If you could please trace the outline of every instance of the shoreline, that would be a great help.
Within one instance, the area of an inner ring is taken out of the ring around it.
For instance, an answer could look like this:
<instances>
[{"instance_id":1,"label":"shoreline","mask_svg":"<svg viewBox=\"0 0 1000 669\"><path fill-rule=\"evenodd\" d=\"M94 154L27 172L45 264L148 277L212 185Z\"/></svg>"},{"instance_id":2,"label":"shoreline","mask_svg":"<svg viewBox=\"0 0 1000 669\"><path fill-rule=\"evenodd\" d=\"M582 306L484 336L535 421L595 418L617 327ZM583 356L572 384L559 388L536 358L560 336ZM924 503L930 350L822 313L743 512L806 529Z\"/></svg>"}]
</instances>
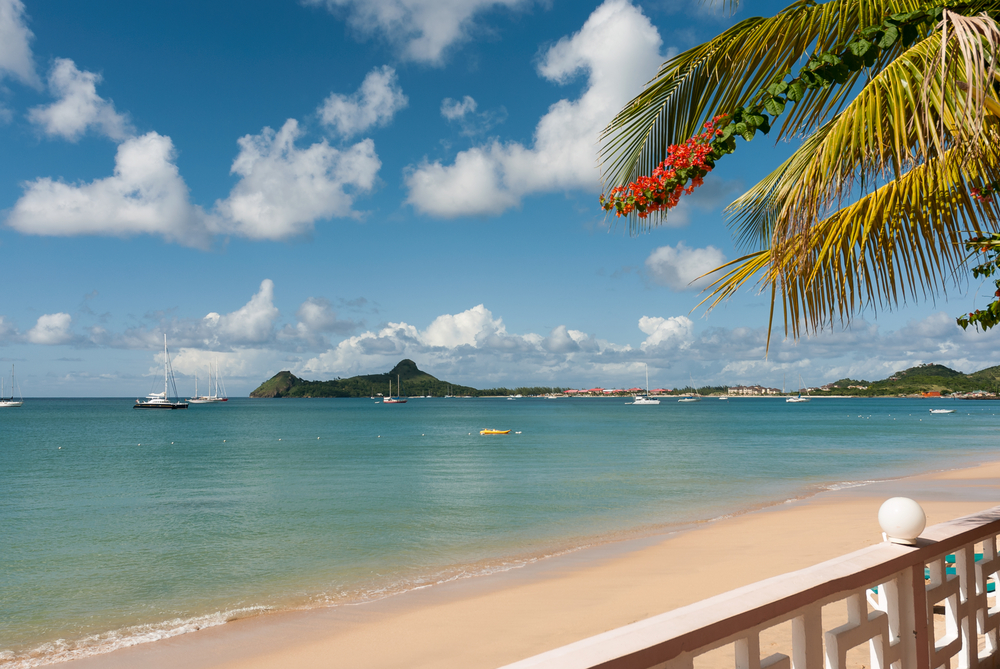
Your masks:
<instances>
[{"instance_id":1,"label":"shoreline","mask_svg":"<svg viewBox=\"0 0 1000 669\"><path fill-rule=\"evenodd\" d=\"M489 574L420 587L377 600L328 607L266 613L171 638L69 661L71 669L117 669L130 666L214 668L231 667L327 666L331 656L359 666L495 667L771 576L802 568L881 541L876 515L883 499L901 494L919 500L927 512L929 525L999 504L1000 460L886 480L830 483L809 494L642 536L588 545Z\"/></svg>"}]
</instances>

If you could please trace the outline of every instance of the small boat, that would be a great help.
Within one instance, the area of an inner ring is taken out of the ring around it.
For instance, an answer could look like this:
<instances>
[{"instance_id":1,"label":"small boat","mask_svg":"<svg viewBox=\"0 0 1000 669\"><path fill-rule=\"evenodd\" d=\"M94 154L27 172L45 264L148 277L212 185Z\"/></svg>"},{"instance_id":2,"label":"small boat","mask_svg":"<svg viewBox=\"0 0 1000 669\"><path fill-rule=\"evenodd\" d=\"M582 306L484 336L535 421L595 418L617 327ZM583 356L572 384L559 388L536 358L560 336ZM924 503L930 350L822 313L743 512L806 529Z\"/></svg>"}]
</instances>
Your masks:
<instances>
[{"instance_id":1,"label":"small boat","mask_svg":"<svg viewBox=\"0 0 1000 669\"><path fill-rule=\"evenodd\" d=\"M480 432L481 435L493 435L508 434L512 431L510 430L483 429Z\"/></svg>"},{"instance_id":2,"label":"small boat","mask_svg":"<svg viewBox=\"0 0 1000 669\"><path fill-rule=\"evenodd\" d=\"M928 411L932 414L946 414L955 413L956 410L952 409L931 409Z\"/></svg>"},{"instance_id":3,"label":"small boat","mask_svg":"<svg viewBox=\"0 0 1000 669\"><path fill-rule=\"evenodd\" d=\"M168 381L172 383L173 380L167 348L166 336L164 333L164 391L161 393L151 393L147 395L146 402L138 399L132 408L137 409L187 409L189 404L185 402L170 402L167 396L168 390ZM175 383L174 385L174 396L177 396Z\"/></svg>"},{"instance_id":4,"label":"small boat","mask_svg":"<svg viewBox=\"0 0 1000 669\"><path fill-rule=\"evenodd\" d=\"M23 397L20 396L20 390L18 385L18 397L21 399L15 400L14 397L14 389L16 385L14 374L14 366L12 363L11 378L11 394L8 398L3 389L3 380L0 378L0 408L6 408L21 407L23 404Z\"/></svg>"},{"instance_id":5,"label":"small boat","mask_svg":"<svg viewBox=\"0 0 1000 669\"><path fill-rule=\"evenodd\" d=\"M389 384L389 396L382 399L382 403L387 404L392 404L405 403L408 401L404 398L400 397L393 397L391 391L391 378ZM397 376L397 392L399 392L399 376Z\"/></svg>"},{"instance_id":6,"label":"small boat","mask_svg":"<svg viewBox=\"0 0 1000 669\"><path fill-rule=\"evenodd\" d=\"M660 399L652 399L649 397L648 380L648 364L644 363L646 366L646 392L645 396L635 396L634 401L630 404L637 405L660 405Z\"/></svg>"},{"instance_id":7,"label":"small boat","mask_svg":"<svg viewBox=\"0 0 1000 669\"><path fill-rule=\"evenodd\" d=\"M717 399L722 400L726 401L730 398L727 396L721 396Z\"/></svg>"},{"instance_id":8,"label":"small boat","mask_svg":"<svg viewBox=\"0 0 1000 669\"><path fill-rule=\"evenodd\" d=\"M677 401L680 403L685 403L700 402L702 398L693 396L685 396L687 397L682 397Z\"/></svg>"},{"instance_id":9,"label":"small boat","mask_svg":"<svg viewBox=\"0 0 1000 669\"><path fill-rule=\"evenodd\" d=\"M806 403L810 401L810 397L802 397L801 393L802 379L800 374L800 388L796 397L788 398L786 399L786 403Z\"/></svg>"}]
</instances>

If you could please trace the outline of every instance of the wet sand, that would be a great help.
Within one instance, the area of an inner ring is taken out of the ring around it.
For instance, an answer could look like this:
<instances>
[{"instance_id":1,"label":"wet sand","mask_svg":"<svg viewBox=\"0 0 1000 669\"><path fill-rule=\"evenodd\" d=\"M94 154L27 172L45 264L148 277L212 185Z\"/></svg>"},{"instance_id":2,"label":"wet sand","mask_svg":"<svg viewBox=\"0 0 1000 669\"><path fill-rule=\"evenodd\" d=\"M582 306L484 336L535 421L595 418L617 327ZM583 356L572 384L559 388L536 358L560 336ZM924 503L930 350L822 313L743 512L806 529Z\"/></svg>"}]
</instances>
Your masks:
<instances>
[{"instance_id":1,"label":"wet sand","mask_svg":"<svg viewBox=\"0 0 1000 669\"><path fill-rule=\"evenodd\" d=\"M760 580L821 562L881 541L876 511L885 499L900 495L915 498L924 508L930 525L1000 505L1000 461L966 469L931 474L822 493L809 498L703 524L669 536L627 541L584 549L507 572L436 586L365 604L266 615L64 664L72 669L193 668L364 667L368 669L419 667L484 669L499 666Z\"/></svg>"}]
</instances>

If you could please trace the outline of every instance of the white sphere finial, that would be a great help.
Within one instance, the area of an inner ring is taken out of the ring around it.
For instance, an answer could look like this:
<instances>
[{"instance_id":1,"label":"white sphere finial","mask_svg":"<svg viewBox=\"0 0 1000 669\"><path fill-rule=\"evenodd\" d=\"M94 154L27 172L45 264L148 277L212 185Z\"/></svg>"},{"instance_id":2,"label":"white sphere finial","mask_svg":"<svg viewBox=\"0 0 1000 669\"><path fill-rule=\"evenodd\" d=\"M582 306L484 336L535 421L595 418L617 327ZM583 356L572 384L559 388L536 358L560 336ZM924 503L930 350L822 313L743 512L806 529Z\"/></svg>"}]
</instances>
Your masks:
<instances>
[{"instance_id":1,"label":"white sphere finial","mask_svg":"<svg viewBox=\"0 0 1000 669\"><path fill-rule=\"evenodd\" d=\"M881 506L878 513L878 521L885 534L887 540L893 543L909 545L915 545L917 538L926 526L926 516L921 506L915 501L909 498L901 497L887 499Z\"/></svg>"}]
</instances>

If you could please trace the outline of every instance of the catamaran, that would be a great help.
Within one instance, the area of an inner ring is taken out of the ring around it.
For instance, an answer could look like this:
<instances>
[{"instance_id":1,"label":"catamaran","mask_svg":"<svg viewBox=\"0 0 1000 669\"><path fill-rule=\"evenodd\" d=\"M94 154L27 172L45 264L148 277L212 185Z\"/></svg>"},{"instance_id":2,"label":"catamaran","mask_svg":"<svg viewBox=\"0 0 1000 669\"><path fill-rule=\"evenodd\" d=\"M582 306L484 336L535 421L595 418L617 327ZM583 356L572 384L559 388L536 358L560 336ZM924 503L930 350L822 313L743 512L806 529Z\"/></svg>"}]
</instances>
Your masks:
<instances>
[{"instance_id":1,"label":"catamaran","mask_svg":"<svg viewBox=\"0 0 1000 669\"><path fill-rule=\"evenodd\" d=\"M648 364L644 363L646 366L645 373L646 371L646 392L645 396L635 396L634 401L630 404L637 405L656 405L660 404L660 399L652 399L649 397L648 368Z\"/></svg>"},{"instance_id":2,"label":"catamaran","mask_svg":"<svg viewBox=\"0 0 1000 669\"><path fill-rule=\"evenodd\" d=\"M12 363L10 397L7 397L3 389L3 380L0 378L0 408L10 408L23 406L23 397L21 397L19 385L17 387L19 400L14 400L14 391L16 384L14 373L14 366Z\"/></svg>"},{"instance_id":3,"label":"catamaran","mask_svg":"<svg viewBox=\"0 0 1000 669\"><path fill-rule=\"evenodd\" d=\"M174 386L174 396L177 397L176 386L173 377L168 354L166 336L164 333L164 392L149 393L145 401L137 399L133 407L135 409L187 409L189 405L187 402L170 402L168 398L168 383Z\"/></svg>"}]
</instances>

